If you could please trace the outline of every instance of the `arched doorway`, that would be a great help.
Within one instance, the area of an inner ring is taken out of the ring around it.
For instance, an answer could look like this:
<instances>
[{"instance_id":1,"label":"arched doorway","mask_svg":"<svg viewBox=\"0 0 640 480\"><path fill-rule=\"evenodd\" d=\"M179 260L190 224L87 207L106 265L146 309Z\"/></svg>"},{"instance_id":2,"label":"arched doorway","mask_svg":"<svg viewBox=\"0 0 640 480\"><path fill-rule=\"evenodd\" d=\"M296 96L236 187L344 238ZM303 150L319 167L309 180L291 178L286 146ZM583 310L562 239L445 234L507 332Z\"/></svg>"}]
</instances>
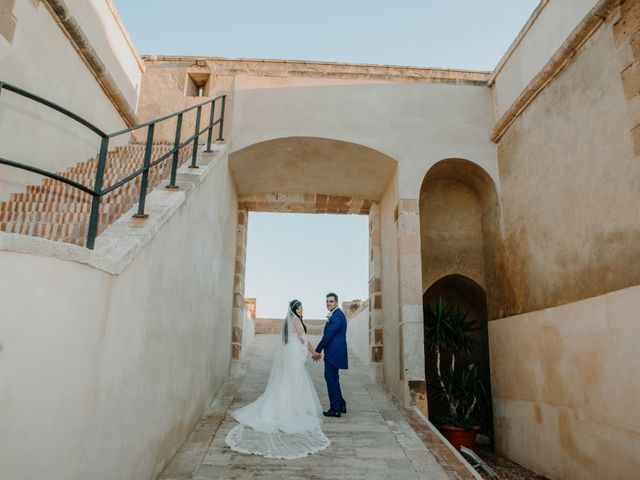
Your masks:
<instances>
[{"instance_id":1,"label":"arched doorway","mask_svg":"<svg viewBox=\"0 0 640 480\"><path fill-rule=\"evenodd\" d=\"M488 333L487 324L488 320L487 311L486 294L483 288L471 279L462 275L452 274L441 278L428 288L423 297L423 304L426 308L428 304L434 309L439 299L443 299L450 308L468 313L468 321L475 321L474 326L479 329L469 333L478 345L478 349L471 354L457 358L457 369L463 370L473 363L477 365L480 379L487 390L489 403L481 408L479 415L481 419L481 431L493 438L491 396ZM431 350L425 348L425 374L426 378L429 416L432 422L437 424L436 419L448 412L448 406L445 401L434 394L439 388L436 366L436 354ZM449 365L450 355L445 355L442 359L443 365Z\"/></svg>"},{"instance_id":2,"label":"arched doorway","mask_svg":"<svg viewBox=\"0 0 640 480\"><path fill-rule=\"evenodd\" d=\"M368 306L358 318L360 328L351 330L359 332L357 353L378 380L382 380L384 363L386 357L382 302L383 276L381 248L381 200L396 178L396 160L377 150L366 146L332 139L315 137L283 137L263 141L232 152L229 156L229 170L234 182L238 198L238 217L232 346L232 358L240 358L243 342L243 330L247 235L250 212L321 214L344 214L367 215L369 219L369 289ZM337 231L336 240L341 238Z\"/></svg>"},{"instance_id":3,"label":"arched doorway","mask_svg":"<svg viewBox=\"0 0 640 480\"><path fill-rule=\"evenodd\" d=\"M440 297L453 309L468 313L468 320L476 320L475 326L482 328L472 334L479 346L477 351L459 359L458 367L465 367L472 363L477 365L480 378L488 394L488 402L480 413L483 432L493 438L490 392L491 388L487 323L497 312L500 276L499 231L499 207L496 187L490 176L483 168L472 162L464 159L445 159L432 166L425 176L420 193L420 222L423 307L434 306ZM447 403L435 395L438 388L435 353L425 348L425 378L427 385L428 409L430 419L436 424L438 416L448 413ZM442 360L448 364L449 357Z\"/></svg>"}]
</instances>

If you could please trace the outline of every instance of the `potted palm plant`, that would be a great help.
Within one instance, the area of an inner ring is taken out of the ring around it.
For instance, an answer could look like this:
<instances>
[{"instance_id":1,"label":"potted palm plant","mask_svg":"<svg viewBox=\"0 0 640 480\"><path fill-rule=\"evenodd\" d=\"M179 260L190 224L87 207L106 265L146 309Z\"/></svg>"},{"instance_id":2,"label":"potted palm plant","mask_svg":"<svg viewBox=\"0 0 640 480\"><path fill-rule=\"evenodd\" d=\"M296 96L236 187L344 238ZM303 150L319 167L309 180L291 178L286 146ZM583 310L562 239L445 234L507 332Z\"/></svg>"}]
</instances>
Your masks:
<instances>
[{"instance_id":1,"label":"potted palm plant","mask_svg":"<svg viewBox=\"0 0 640 480\"><path fill-rule=\"evenodd\" d=\"M486 390L478 374L478 367L472 363L465 367L456 366L456 361L478 349L478 344L469 333L480 328L474 327L475 321L467 320L468 313L449 309L443 298L439 298L434 309L427 303L425 319L425 346L435 352L438 383L436 395L445 400L448 406L448 413L439 417L440 428L445 436L455 448L459 449L461 445L471 448L475 447L475 436L480 427L478 413L486 398ZM448 358L449 365L441 365Z\"/></svg>"}]
</instances>

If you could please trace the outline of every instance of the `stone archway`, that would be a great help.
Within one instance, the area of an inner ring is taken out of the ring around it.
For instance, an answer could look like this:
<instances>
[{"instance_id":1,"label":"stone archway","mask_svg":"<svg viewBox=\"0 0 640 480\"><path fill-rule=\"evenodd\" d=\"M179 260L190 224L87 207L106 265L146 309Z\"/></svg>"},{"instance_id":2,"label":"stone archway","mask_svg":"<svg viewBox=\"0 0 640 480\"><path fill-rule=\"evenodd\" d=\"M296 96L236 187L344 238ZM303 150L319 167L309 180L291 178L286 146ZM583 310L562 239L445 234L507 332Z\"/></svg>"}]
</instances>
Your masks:
<instances>
[{"instance_id":1,"label":"stone archway","mask_svg":"<svg viewBox=\"0 0 640 480\"><path fill-rule=\"evenodd\" d=\"M470 318L475 318L484 329L478 333L478 340L481 346L477 355L464 360L467 364L473 362L478 364L486 388L490 391L490 373L487 322L498 315L504 288L502 281L502 262L500 234L500 208L495 184L487 172L473 162L463 159L446 159L435 164L426 174L421 189L419 202L421 249L423 306L434 303L442 295L450 306L469 312ZM435 360L433 353L425 352L425 376L428 387L434 385L435 373L432 367ZM443 412L444 406L428 394L429 416L434 419ZM493 434L491 405L483 412L484 432Z\"/></svg>"},{"instance_id":2,"label":"stone archway","mask_svg":"<svg viewBox=\"0 0 640 480\"><path fill-rule=\"evenodd\" d=\"M286 137L269 140L245 147L229 155L230 170L238 193L238 217L232 346L232 358L239 358L243 347L242 320L245 314L244 298L246 262L246 247L249 212L267 212L368 215L369 219L369 234L368 365L377 379L382 380L384 355L381 295L382 289L380 200L394 178L397 162L383 153L365 146L336 140L314 137Z\"/></svg>"},{"instance_id":3,"label":"stone archway","mask_svg":"<svg viewBox=\"0 0 640 480\"><path fill-rule=\"evenodd\" d=\"M504 258L502 253L500 205L496 185L488 173L480 166L468 160L454 158L440 161L431 167L425 176L420 192L419 204L423 293L437 280L450 274L461 274L471 279L487 291L487 306L490 319L500 317L500 311L507 302L508 290L505 285L503 272Z\"/></svg>"},{"instance_id":4,"label":"stone archway","mask_svg":"<svg viewBox=\"0 0 640 480\"><path fill-rule=\"evenodd\" d=\"M479 343L479 349L468 357L460 358L457 366L462 369L472 363L477 364L480 377L487 389L490 399L490 367L489 362L488 325L486 294L483 288L471 279L462 275L452 274L444 277L433 283L425 292L423 296L423 304L426 308L427 304L434 306L439 298L443 298L448 306L468 313L468 320L475 320L476 325L482 329L471 333L472 337ZM435 365L436 357L434 352L425 349L425 375L427 386L428 410L431 421L436 425L436 418L447 413L447 406L445 402L433 395L438 383ZM492 407L490 402L480 413L482 420L482 431L493 437L493 428ZM446 365L450 357L446 357L442 359Z\"/></svg>"}]
</instances>

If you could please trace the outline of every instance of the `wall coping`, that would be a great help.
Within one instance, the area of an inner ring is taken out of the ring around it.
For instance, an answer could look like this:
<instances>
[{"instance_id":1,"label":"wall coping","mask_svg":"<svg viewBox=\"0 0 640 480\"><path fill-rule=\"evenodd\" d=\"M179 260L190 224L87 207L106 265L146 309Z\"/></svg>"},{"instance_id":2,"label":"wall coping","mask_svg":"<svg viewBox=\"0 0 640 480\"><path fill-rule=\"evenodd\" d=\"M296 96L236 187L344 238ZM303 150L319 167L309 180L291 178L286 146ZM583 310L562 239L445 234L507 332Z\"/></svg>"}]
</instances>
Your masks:
<instances>
[{"instance_id":1,"label":"wall coping","mask_svg":"<svg viewBox=\"0 0 640 480\"><path fill-rule=\"evenodd\" d=\"M167 178L146 197L145 212L149 214L148 219L138 220L131 218L137 210L137 203L96 238L95 250L91 250L72 244L19 234L0 232L0 251L27 254L83 264L112 275L119 275L153 239L172 216L178 210L214 169L217 163L227 155L227 144L212 145L213 153L200 152L198 156L199 169L189 169L187 163L178 170L176 183L180 186L180 190L168 190L163 187L169 182Z\"/></svg>"},{"instance_id":2,"label":"wall coping","mask_svg":"<svg viewBox=\"0 0 640 480\"><path fill-rule=\"evenodd\" d=\"M116 109L126 124L131 127L137 124L137 119L136 115L98 54L89 41L86 35L74 17L71 16L64 0L44 0L43 2L52 17L78 54ZM123 24L119 28L124 29ZM129 43L128 35L126 36Z\"/></svg>"},{"instance_id":3,"label":"wall coping","mask_svg":"<svg viewBox=\"0 0 640 480\"><path fill-rule=\"evenodd\" d=\"M184 63L195 64L196 60L204 60L210 68L213 64L217 71L228 69L231 74L246 73L255 73L270 76L299 77L304 76L316 78L346 78L404 82L447 83L486 86L491 72L483 71L392 65L297 60L234 58L203 56L142 55L143 62L147 65L167 63Z\"/></svg>"},{"instance_id":4,"label":"wall coping","mask_svg":"<svg viewBox=\"0 0 640 480\"><path fill-rule=\"evenodd\" d=\"M139 69L142 74L145 70L145 65L134 44L112 0L105 0L110 11L115 21L124 37L127 44L130 50L134 56Z\"/></svg>"}]
</instances>

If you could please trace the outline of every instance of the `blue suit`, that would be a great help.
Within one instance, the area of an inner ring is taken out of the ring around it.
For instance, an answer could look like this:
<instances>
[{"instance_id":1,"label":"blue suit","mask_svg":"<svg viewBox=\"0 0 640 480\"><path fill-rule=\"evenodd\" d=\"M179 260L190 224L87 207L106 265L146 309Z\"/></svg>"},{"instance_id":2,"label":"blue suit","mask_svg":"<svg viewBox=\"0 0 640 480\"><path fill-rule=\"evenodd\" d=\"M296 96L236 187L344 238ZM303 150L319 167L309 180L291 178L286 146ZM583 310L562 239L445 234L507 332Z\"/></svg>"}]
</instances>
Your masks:
<instances>
[{"instance_id":1,"label":"blue suit","mask_svg":"<svg viewBox=\"0 0 640 480\"><path fill-rule=\"evenodd\" d=\"M330 402L330 408L335 411L340 412L342 408L347 405L342 396L339 380L339 369L348 369L348 354L346 340L347 322L344 314L339 308L335 308L325 326L323 336L315 351L321 353L324 349L325 375Z\"/></svg>"}]
</instances>

